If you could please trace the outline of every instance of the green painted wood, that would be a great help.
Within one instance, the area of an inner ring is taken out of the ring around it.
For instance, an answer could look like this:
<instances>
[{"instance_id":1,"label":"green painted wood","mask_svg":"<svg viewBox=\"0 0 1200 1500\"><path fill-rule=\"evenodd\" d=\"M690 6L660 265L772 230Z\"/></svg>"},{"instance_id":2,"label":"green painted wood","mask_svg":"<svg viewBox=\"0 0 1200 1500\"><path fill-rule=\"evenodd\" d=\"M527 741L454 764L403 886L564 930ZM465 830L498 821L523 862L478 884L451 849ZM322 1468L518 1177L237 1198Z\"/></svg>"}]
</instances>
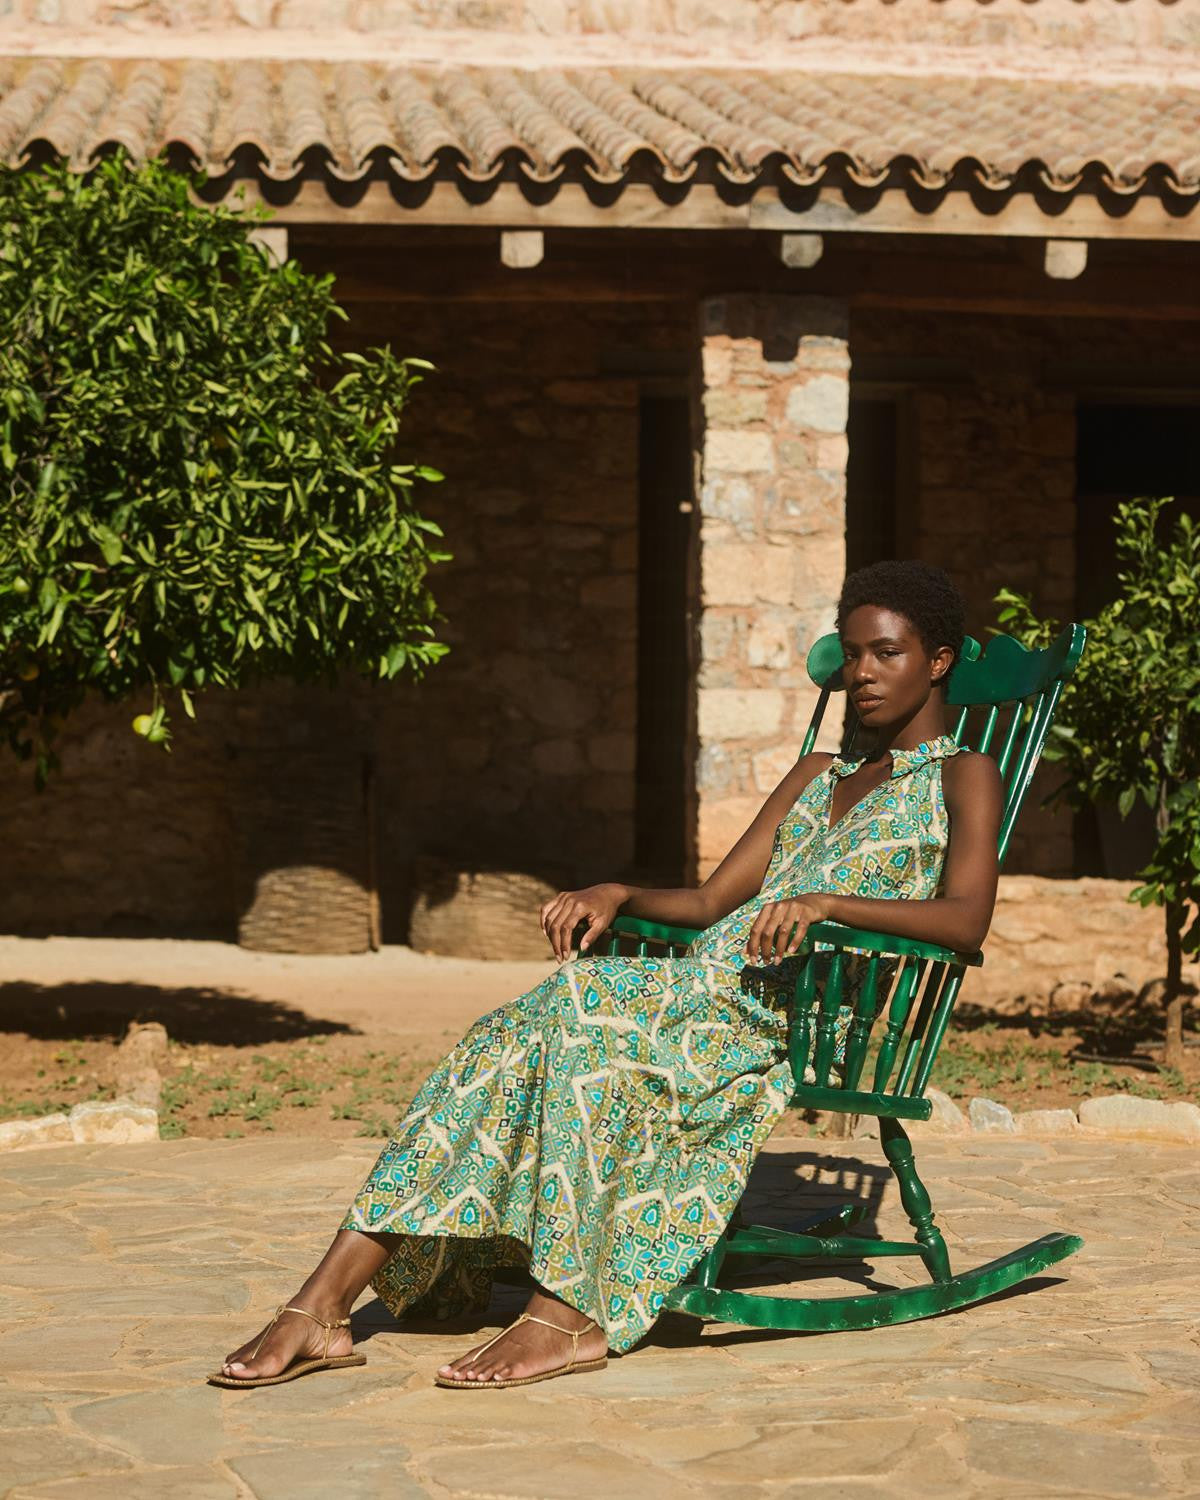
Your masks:
<instances>
[{"instance_id":1,"label":"green painted wood","mask_svg":"<svg viewBox=\"0 0 1200 1500\"><path fill-rule=\"evenodd\" d=\"M617 916L609 930L614 935L646 940L661 944L686 948L699 934L702 929L695 929L650 922L628 916Z\"/></svg>"},{"instance_id":2,"label":"green painted wood","mask_svg":"<svg viewBox=\"0 0 1200 1500\"><path fill-rule=\"evenodd\" d=\"M940 1230L934 1221L930 1197L917 1173L910 1140L902 1124L895 1117L880 1117L880 1137L885 1155L897 1178L902 1204L911 1223L927 1270L934 1282L946 1282L951 1276L947 1247Z\"/></svg>"},{"instance_id":3,"label":"green painted wood","mask_svg":"<svg viewBox=\"0 0 1200 1500\"><path fill-rule=\"evenodd\" d=\"M794 1080L804 1078L811 1053L813 1020L813 1009L815 1000L816 970L812 964L806 963L801 966L796 982L788 1040L789 1065Z\"/></svg>"},{"instance_id":4,"label":"green painted wood","mask_svg":"<svg viewBox=\"0 0 1200 1500\"><path fill-rule=\"evenodd\" d=\"M913 1242L890 1241L861 1236L792 1233L761 1226L748 1226L727 1237L727 1253L744 1256L776 1258L870 1259L874 1257L917 1256L923 1253L921 1246Z\"/></svg>"},{"instance_id":5,"label":"green painted wood","mask_svg":"<svg viewBox=\"0 0 1200 1500\"><path fill-rule=\"evenodd\" d=\"M975 1269L926 1286L866 1293L853 1296L811 1299L773 1296L683 1284L668 1294L664 1306L671 1310L746 1326L813 1332L862 1330L916 1320L964 1307L1007 1289L1061 1261L1081 1249L1082 1241L1074 1235L1051 1234Z\"/></svg>"},{"instance_id":6,"label":"green painted wood","mask_svg":"<svg viewBox=\"0 0 1200 1500\"><path fill-rule=\"evenodd\" d=\"M811 924L806 933L805 948L814 943L824 943L833 948L857 949L892 956L911 956L918 959L977 967L983 964L983 953L963 954L935 944L854 927L831 921L822 921Z\"/></svg>"},{"instance_id":7,"label":"green painted wood","mask_svg":"<svg viewBox=\"0 0 1200 1500\"><path fill-rule=\"evenodd\" d=\"M799 1107L873 1116L883 1118L899 1118L923 1121L931 1118L932 1106L929 1099L878 1092L847 1090L834 1087L821 1087L801 1083L793 1088L793 1103Z\"/></svg>"},{"instance_id":8,"label":"green painted wood","mask_svg":"<svg viewBox=\"0 0 1200 1500\"><path fill-rule=\"evenodd\" d=\"M894 1085L894 1092L902 1094L912 1092L909 1087L922 1045L926 1038L949 970L945 964L936 963L930 965L926 976L918 1009L904 1044L904 1050Z\"/></svg>"},{"instance_id":9,"label":"green painted wood","mask_svg":"<svg viewBox=\"0 0 1200 1500\"><path fill-rule=\"evenodd\" d=\"M846 1090L852 1091L858 1088L866 1058L870 1035L879 1006L881 956L875 953L868 960L865 977L855 1005L847 1037L843 1070L843 1085Z\"/></svg>"},{"instance_id":10,"label":"green painted wood","mask_svg":"<svg viewBox=\"0 0 1200 1500\"><path fill-rule=\"evenodd\" d=\"M914 1093L924 1094L936 1057L962 983L963 975L961 970L950 971L944 985L932 1023L925 1041L913 1088Z\"/></svg>"},{"instance_id":11,"label":"green painted wood","mask_svg":"<svg viewBox=\"0 0 1200 1500\"><path fill-rule=\"evenodd\" d=\"M836 1025L843 998L844 953L839 949L832 954L826 978L820 993L816 1041L813 1053L813 1065L816 1087L828 1087L836 1043ZM816 966L806 963L805 969L811 972Z\"/></svg>"},{"instance_id":12,"label":"green painted wood","mask_svg":"<svg viewBox=\"0 0 1200 1500\"><path fill-rule=\"evenodd\" d=\"M881 1094L887 1091L896 1054L911 1007L912 998L918 987L926 967L925 962L909 958L902 964L896 980L888 1010L884 1033L880 1041L874 1073L873 1091Z\"/></svg>"}]
</instances>

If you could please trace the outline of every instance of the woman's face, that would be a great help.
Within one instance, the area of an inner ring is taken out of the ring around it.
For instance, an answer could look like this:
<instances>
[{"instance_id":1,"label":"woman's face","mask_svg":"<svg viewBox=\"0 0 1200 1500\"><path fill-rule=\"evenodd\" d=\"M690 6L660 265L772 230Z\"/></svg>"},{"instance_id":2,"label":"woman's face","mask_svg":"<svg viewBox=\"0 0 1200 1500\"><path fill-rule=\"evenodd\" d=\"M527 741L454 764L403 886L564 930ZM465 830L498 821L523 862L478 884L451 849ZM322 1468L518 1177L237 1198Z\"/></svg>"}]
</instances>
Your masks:
<instances>
[{"instance_id":1,"label":"woman's face","mask_svg":"<svg viewBox=\"0 0 1200 1500\"><path fill-rule=\"evenodd\" d=\"M861 606L850 613L841 634L844 654L843 682L864 726L879 728L910 720L928 701L934 684L943 679L950 669L954 653L946 646L930 652L909 620L901 614L877 606Z\"/></svg>"}]
</instances>

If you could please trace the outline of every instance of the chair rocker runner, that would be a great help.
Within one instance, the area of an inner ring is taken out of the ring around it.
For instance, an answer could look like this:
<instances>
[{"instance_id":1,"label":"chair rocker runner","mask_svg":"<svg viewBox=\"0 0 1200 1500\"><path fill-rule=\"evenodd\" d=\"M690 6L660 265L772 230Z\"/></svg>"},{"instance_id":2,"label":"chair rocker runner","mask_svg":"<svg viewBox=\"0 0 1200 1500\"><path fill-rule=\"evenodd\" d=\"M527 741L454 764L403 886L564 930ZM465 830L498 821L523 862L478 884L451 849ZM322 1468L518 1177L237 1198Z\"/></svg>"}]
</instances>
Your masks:
<instances>
[{"instance_id":1,"label":"chair rocker runner","mask_svg":"<svg viewBox=\"0 0 1200 1500\"><path fill-rule=\"evenodd\" d=\"M716 1245L667 1299L666 1308L704 1318L784 1330L824 1331L862 1329L914 1320L971 1304L1016 1284L1074 1253L1083 1243L1076 1235L1050 1234L970 1271L952 1274L947 1249L916 1167L904 1120L928 1120L933 1108L925 1093L966 969L983 964L982 953L960 954L935 945L821 921L810 926L801 950L789 1039L789 1060L795 1080L794 1105L878 1118L883 1151L898 1181L901 1202L915 1233L913 1241L891 1241L854 1235L853 1228L866 1209L850 1203L815 1215L789 1230L742 1224L737 1213ZM1010 636L996 636L985 653L970 637L949 682L947 705L958 709L955 742L995 756L1006 788L998 851L1003 861L1063 688L1082 656L1084 627L1071 624L1044 650L1028 650ZM931 1284L817 1299L758 1294L720 1287L717 1280L728 1257L736 1257L741 1270L754 1260L872 1261L885 1256L920 1256ZM630 918L617 918L609 932L607 952L683 954L698 932ZM800 753L810 753L832 693L841 690L842 647L836 634L819 639L808 655L808 673L821 692ZM840 1077L835 1071L836 1023L843 1005L851 1010ZM862 955L866 975L852 996L845 979L849 954ZM819 993L814 944L820 944L824 983Z\"/></svg>"}]
</instances>

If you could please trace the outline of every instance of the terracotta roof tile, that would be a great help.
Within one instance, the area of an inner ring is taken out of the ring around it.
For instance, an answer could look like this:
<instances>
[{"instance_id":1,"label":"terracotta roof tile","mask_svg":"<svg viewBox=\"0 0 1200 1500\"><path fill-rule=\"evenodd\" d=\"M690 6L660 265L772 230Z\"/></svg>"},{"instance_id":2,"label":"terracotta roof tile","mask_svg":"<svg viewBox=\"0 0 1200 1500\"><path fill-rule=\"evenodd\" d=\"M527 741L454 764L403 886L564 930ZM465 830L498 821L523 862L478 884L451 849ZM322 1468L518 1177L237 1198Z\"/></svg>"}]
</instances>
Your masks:
<instances>
[{"instance_id":1,"label":"terracotta roof tile","mask_svg":"<svg viewBox=\"0 0 1200 1500\"><path fill-rule=\"evenodd\" d=\"M571 172L614 183L643 164L665 181L682 182L702 170L741 184L777 175L810 185L836 167L868 187L899 174L926 188L939 188L964 170L987 187L1004 188L1031 167L1048 188L1069 193L1090 167L1116 192L1137 193L1155 172L1179 193L1200 193L1200 92L1135 85L1098 87L1016 80L739 71L625 71L613 69L395 68L382 63L62 61L0 59L0 158L13 166L48 151L82 168L104 150L122 146L138 159L174 146L216 177L241 158L272 179L289 180L313 160L344 181L356 179L380 164L410 182L441 172L483 182L511 169L541 183Z\"/></svg>"}]
</instances>

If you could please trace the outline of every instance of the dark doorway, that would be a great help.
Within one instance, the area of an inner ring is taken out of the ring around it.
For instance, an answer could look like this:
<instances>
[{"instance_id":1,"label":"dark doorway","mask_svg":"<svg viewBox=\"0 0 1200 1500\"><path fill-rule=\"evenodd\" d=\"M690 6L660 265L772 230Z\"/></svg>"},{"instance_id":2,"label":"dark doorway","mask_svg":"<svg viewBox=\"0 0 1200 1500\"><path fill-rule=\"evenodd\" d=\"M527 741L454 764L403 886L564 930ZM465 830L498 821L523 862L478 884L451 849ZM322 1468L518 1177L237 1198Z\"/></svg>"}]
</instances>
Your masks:
<instances>
[{"instance_id":1,"label":"dark doorway","mask_svg":"<svg viewBox=\"0 0 1200 1500\"><path fill-rule=\"evenodd\" d=\"M897 526L899 446L899 407L896 399L851 396L847 432L849 451L846 482L846 572L897 556Z\"/></svg>"},{"instance_id":2,"label":"dark doorway","mask_svg":"<svg viewBox=\"0 0 1200 1500\"><path fill-rule=\"evenodd\" d=\"M638 656L635 861L642 875L679 884L685 868L685 747L688 681L687 620L687 567L692 489L692 466L689 403L685 396L644 396L639 403L639 491Z\"/></svg>"},{"instance_id":3,"label":"dark doorway","mask_svg":"<svg viewBox=\"0 0 1200 1500\"><path fill-rule=\"evenodd\" d=\"M1200 515L1200 405L1157 406L1149 405L1082 404L1078 407L1076 453L1077 487L1076 559L1077 563L1077 612L1082 616L1093 615L1114 596L1117 569L1113 535L1114 512L1121 501L1140 496L1173 496L1190 515Z\"/></svg>"},{"instance_id":4,"label":"dark doorway","mask_svg":"<svg viewBox=\"0 0 1200 1500\"><path fill-rule=\"evenodd\" d=\"M1200 405L1096 402L1081 402L1077 409L1076 618L1091 617L1113 598L1118 584L1113 522L1118 503L1132 498L1173 496L1179 507L1200 520ZM1139 804L1126 820L1112 806L1086 807L1075 820L1076 874L1132 879L1148 861L1154 842L1152 812Z\"/></svg>"}]
</instances>

